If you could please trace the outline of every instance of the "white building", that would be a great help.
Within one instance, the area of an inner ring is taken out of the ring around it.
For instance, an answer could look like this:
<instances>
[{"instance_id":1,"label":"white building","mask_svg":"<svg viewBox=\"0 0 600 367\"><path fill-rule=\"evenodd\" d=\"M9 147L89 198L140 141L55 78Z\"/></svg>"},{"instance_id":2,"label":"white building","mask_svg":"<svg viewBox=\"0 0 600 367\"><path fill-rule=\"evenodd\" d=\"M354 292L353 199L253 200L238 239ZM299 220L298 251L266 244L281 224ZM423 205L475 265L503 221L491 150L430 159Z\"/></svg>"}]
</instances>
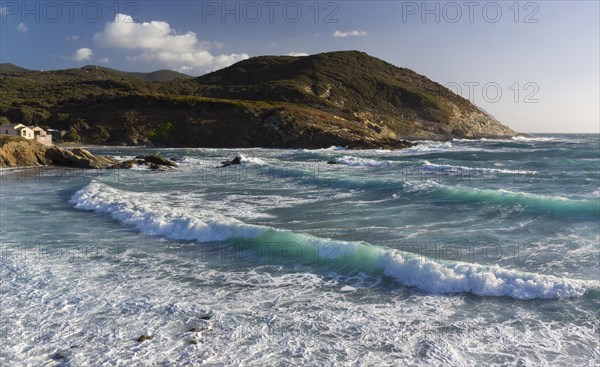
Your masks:
<instances>
[{"instance_id":1,"label":"white building","mask_svg":"<svg viewBox=\"0 0 600 367\"><path fill-rule=\"evenodd\" d=\"M39 127L28 127L22 124L18 124L16 125L4 125L0 126L0 134L15 136L20 136L26 139L30 140L34 140L45 145L52 145L52 135L47 133L45 130Z\"/></svg>"},{"instance_id":2,"label":"white building","mask_svg":"<svg viewBox=\"0 0 600 367\"><path fill-rule=\"evenodd\" d=\"M39 127L35 127L31 129L33 132L34 136L34 140L35 140L40 143L46 145L52 145L52 135L47 132L43 129Z\"/></svg>"}]
</instances>

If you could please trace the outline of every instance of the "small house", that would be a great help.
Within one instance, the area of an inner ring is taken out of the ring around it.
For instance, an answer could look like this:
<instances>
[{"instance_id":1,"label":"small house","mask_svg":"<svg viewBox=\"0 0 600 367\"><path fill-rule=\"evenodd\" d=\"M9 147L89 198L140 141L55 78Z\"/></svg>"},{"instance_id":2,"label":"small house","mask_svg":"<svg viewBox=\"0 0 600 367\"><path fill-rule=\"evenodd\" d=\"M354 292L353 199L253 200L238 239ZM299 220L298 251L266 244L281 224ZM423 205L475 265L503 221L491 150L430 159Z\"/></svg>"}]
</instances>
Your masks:
<instances>
[{"instance_id":1,"label":"small house","mask_svg":"<svg viewBox=\"0 0 600 367\"><path fill-rule=\"evenodd\" d=\"M26 139L30 140L34 140L45 145L52 145L52 135L47 133L45 130L39 127L29 127L22 124L18 124L16 125L4 125L0 126L0 134L15 136L20 136Z\"/></svg>"},{"instance_id":2,"label":"small house","mask_svg":"<svg viewBox=\"0 0 600 367\"><path fill-rule=\"evenodd\" d=\"M47 133L45 130L39 127L35 127L31 129L33 132L34 136L34 140L42 144L47 145L52 145L52 135Z\"/></svg>"}]
</instances>

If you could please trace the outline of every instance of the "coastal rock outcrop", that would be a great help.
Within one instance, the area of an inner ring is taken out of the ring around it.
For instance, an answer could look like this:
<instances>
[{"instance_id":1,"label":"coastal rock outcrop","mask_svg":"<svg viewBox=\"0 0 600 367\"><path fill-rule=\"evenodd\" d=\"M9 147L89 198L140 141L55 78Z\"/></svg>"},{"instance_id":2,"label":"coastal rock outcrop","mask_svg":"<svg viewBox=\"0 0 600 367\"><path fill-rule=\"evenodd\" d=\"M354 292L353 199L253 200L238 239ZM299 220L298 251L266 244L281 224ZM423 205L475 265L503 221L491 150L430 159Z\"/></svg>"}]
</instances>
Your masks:
<instances>
[{"instance_id":1,"label":"coastal rock outcrop","mask_svg":"<svg viewBox=\"0 0 600 367\"><path fill-rule=\"evenodd\" d=\"M136 159L120 162L114 158L102 156L96 156L86 150L81 148L67 149L54 146L46 146L36 142L19 137L4 135L0 135L0 167L24 167L47 166L67 167L85 169L129 169L135 166L146 166L153 170L162 170L173 167L178 167L178 165L170 160L157 154L137 157Z\"/></svg>"},{"instance_id":2,"label":"coastal rock outcrop","mask_svg":"<svg viewBox=\"0 0 600 367\"><path fill-rule=\"evenodd\" d=\"M235 158L230 161L225 161L221 162L222 165L217 168L223 168L228 167L232 165L240 165L241 163L241 158L236 156Z\"/></svg>"},{"instance_id":3,"label":"coastal rock outcrop","mask_svg":"<svg viewBox=\"0 0 600 367\"><path fill-rule=\"evenodd\" d=\"M153 340L154 338L154 336L150 335L142 335L136 340L141 343L146 341Z\"/></svg>"},{"instance_id":4,"label":"coastal rock outcrop","mask_svg":"<svg viewBox=\"0 0 600 367\"><path fill-rule=\"evenodd\" d=\"M177 164L168 159L157 154L155 155L138 156L137 158L142 160L150 164L152 164L158 166L173 167L177 167Z\"/></svg>"},{"instance_id":5,"label":"coastal rock outcrop","mask_svg":"<svg viewBox=\"0 0 600 367\"><path fill-rule=\"evenodd\" d=\"M107 157L95 156L88 151L80 148L69 150L53 146L44 151L47 161L46 165L51 165L64 167L68 167L90 169L101 169L108 168L117 163L117 160Z\"/></svg>"},{"instance_id":6,"label":"coastal rock outcrop","mask_svg":"<svg viewBox=\"0 0 600 367\"><path fill-rule=\"evenodd\" d=\"M166 168L177 167L179 166L170 160L161 156L157 154L157 155L138 156L134 159L120 162L110 167L116 169L130 169L136 166L145 166L153 170L165 170Z\"/></svg>"},{"instance_id":7,"label":"coastal rock outcrop","mask_svg":"<svg viewBox=\"0 0 600 367\"><path fill-rule=\"evenodd\" d=\"M0 167L21 167L44 166L54 166L78 168L91 169L100 169L109 168L119 162L109 157L95 156L88 151L80 148L76 148L71 150L54 146L46 146L36 142L19 137L0 135Z\"/></svg>"}]
</instances>

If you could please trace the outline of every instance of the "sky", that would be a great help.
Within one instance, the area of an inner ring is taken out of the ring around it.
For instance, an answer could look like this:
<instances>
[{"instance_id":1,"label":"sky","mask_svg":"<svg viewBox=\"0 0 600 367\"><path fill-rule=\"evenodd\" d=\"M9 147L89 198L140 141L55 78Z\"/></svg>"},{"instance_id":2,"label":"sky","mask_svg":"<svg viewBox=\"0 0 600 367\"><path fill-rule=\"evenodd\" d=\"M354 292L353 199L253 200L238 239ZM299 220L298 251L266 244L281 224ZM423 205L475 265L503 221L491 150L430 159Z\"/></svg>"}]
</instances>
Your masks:
<instances>
[{"instance_id":1,"label":"sky","mask_svg":"<svg viewBox=\"0 0 600 367\"><path fill-rule=\"evenodd\" d=\"M76 68L92 64L127 71L175 70L196 76L222 68L249 57L264 55L305 55L338 50L360 50L398 66L412 69L447 87L481 107L503 123L520 132L543 133L600 133L600 1L590 1L284 1L261 0L257 1L110 1L0 1L0 63L9 62L29 69L44 70Z\"/></svg>"}]
</instances>

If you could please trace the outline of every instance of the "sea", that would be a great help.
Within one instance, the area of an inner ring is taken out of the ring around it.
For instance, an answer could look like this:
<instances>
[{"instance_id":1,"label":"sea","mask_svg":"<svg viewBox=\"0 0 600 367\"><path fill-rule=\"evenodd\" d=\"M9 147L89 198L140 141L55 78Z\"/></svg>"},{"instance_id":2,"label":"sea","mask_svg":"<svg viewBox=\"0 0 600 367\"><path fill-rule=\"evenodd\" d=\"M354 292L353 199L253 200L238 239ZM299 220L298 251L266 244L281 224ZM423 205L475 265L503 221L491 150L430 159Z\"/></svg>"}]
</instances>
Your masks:
<instances>
[{"instance_id":1,"label":"sea","mask_svg":"<svg viewBox=\"0 0 600 367\"><path fill-rule=\"evenodd\" d=\"M46 168L2 169L0 176L0 366L598 366L600 362L600 136L576 135L537 135L504 140L421 141L417 146L402 150L290 149L179 149L112 147L89 147L93 153L127 159L142 154L158 154L175 160L180 167L167 170L85 170ZM238 155L242 164L217 168Z\"/></svg>"}]
</instances>

